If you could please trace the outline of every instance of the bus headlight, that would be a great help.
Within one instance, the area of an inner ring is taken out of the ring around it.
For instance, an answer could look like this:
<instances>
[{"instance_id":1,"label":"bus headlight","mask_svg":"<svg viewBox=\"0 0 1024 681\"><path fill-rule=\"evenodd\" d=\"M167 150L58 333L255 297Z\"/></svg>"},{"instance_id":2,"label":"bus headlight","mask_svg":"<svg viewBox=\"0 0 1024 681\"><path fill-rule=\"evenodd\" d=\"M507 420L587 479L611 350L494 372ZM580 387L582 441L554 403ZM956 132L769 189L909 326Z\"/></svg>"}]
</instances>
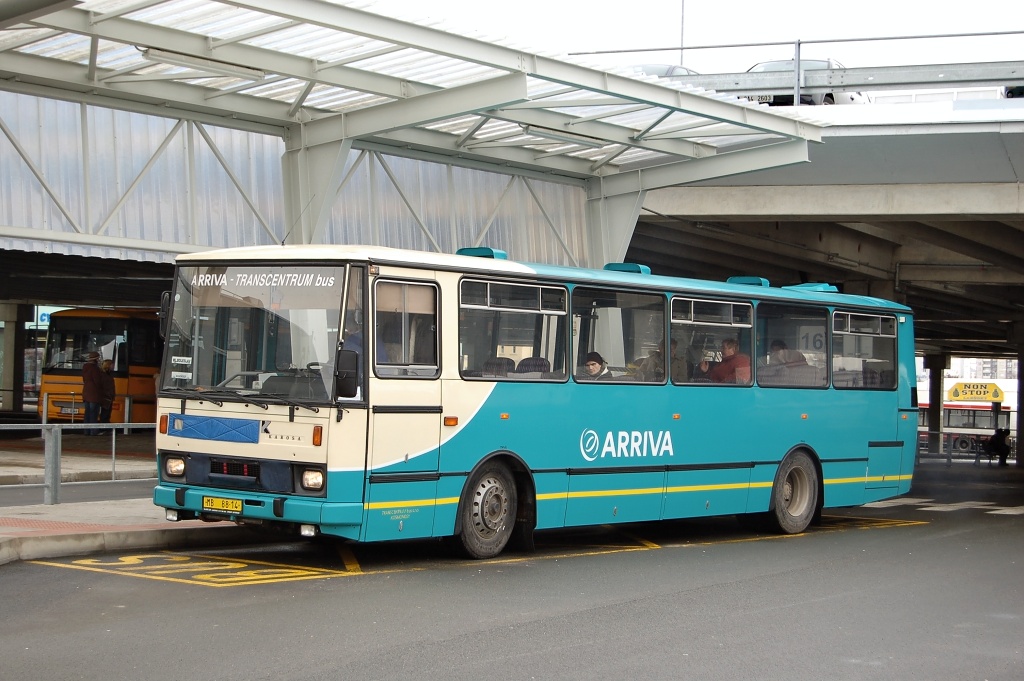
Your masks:
<instances>
[{"instance_id":1,"label":"bus headlight","mask_svg":"<svg viewBox=\"0 0 1024 681\"><path fill-rule=\"evenodd\" d=\"M303 470L301 481L302 487L307 490L316 491L323 489L324 483L324 475L321 470L311 469Z\"/></svg>"},{"instance_id":2,"label":"bus headlight","mask_svg":"<svg viewBox=\"0 0 1024 681\"><path fill-rule=\"evenodd\" d=\"M184 475L185 469L185 462L183 458L177 457L167 457L164 461L164 468L165 474L169 477L180 477Z\"/></svg>"}]
</instances>

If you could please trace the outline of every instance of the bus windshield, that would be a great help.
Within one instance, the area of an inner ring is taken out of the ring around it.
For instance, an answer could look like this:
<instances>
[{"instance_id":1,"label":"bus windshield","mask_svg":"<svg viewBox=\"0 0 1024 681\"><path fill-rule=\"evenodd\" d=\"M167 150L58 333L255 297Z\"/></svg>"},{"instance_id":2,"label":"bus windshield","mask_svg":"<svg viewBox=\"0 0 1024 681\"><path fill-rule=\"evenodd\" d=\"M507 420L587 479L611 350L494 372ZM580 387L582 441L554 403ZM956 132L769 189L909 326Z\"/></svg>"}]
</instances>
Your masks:
<instances>
[{"instance_id":1,"label":"bus windshield","mask_svg":"<svg viewBox=\"0 0 1024 681\"><path fill-rule=\"evenodd\" d=\"M341 323L341 304L346 266L288 264L269 266L209 266L181 268L174 292L161 389L212 390L295 398L326 399L331 391L329 378ZM353 290L349 299L361 301L358 291Z\"/></svg>"}]
</instances>

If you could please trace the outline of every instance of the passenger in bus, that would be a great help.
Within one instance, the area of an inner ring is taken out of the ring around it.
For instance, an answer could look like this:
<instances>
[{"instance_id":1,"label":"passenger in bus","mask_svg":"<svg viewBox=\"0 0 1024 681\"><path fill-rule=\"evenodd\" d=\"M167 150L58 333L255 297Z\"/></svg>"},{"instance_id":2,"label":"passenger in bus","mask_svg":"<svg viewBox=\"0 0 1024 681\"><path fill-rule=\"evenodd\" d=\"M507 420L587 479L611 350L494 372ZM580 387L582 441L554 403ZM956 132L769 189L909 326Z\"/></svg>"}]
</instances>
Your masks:
<instances>
[{"instance_id":1,"label":"passenger in bus","mask_svg":"<svg viewBox=\"0 0 1024 681\"><path fill-rule=\"evenodd\" d=\"M343 338L343 348L347 350L353 350L359 355L358 382L362 384L364 372L364 328L362 311L358 309L353 309L346 315L345 334ZM375 361L379 364L388 362L386 348L378 335L375 348L376 352Z\"/></svg>"},{"instance_id":2,"label":"passenger in bus","mask_svg":"<svg viewBox=\"0 0 1024 681\"><path fill-rule=\"evenodd\" d=\"M777 339L771 343L766 364L759 367L759 381L764 384L777 384L804 383L808 378L802 374L808 365L806 358L800 351L790 350L784 341ZM811 384L815 383L811 379Z\"/></svg>"},{"instance_id":3,"label":"passenger in bus","mask_svg":"<svg viewBox=\"0 0 1024 681\"><path fill-rule=\"evenodd\" d=\"M664 339L658 343L658 349L650 354L642 363L638 370L638 379L642 381L661 382L664 378L665 367L664 352ZM670 351L669 362L671 379L676 382L687 382L690 378L689 366L684 358L677 356L678 342L674 337L670 341Z\"/></svg>"},{"instance_id":4,"label":"passenger in bus","mask_svg":"<svg viewBox=\"0 0 1024 681\"><path fill-rule=\"evenodd\" d=\"M577 380L584 380L588 381L605 380L612 378L612 375L603 358L598 352L591 352L586 355L583 367L583 371L577 375Z\"/></svg>"},{"instance_id":5,"label":"passenger in bus","mask_svg":"<svg viewBox=\"0 0 1024 681\"><path fill-rule=\"evenodd\" d=\"M88 353L86 361L82 368L82 377L83 385L82 398L85 406L84 423L99 423L103 399L103 384L99 362L100 356L98 352L93 351ZM96 435L100 432L95 429L87 429L83 431L85 435Z\"/></svg>"},{"instance_id":6,"label":"passenger in bus","mask_svg":"<svg viewBox=\"0 0 1024 681\"><path fill-rule=\"evenodd\" d=\"M722 340L721 348L722 358L720 362L712 364L706 360L700 362L699 368L713 383L748 383L750 378L750 356L739 352L739 344L737 340L732 338Z\"/></svg>"},{"instance_id":7,"label":"passenger in bus","mask_svg":"<svg viewBox=\"0 0 1024 681\"><path fill-rule=\"evenodd\" d=\"M801 352L794 350L790 350L784 341L777 339L770 344L769 360L769 364L787 367L803 366L807 364L806 358Z\"/></svg>"}]
</instances>

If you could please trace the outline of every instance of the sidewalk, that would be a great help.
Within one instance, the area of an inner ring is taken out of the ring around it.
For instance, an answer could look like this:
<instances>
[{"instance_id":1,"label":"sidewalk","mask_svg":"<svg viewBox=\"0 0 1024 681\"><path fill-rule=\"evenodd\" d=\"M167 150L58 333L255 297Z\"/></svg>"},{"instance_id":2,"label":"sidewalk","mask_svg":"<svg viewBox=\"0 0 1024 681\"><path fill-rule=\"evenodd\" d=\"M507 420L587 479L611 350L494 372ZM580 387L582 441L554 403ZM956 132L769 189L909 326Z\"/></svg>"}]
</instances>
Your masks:
<instances>
[{"instance_id":1,"label":"sidewalk","mask_svg":"<svg viewBox=\"0 0 1024 681\"><path fill-rule=\"evenodd\" d=\"M43 489L38 487L40 504L0 507L0 565L13 561L51 558L107 551L206 546L252 541L256 536L251 530L228 523L206 523L198 521L166 522L163 509L154 505L151 498L42 505ZM112 470L116 480L156 478L156 472L152 431L125 435L119 431L115 437L64 434L61 450L61 478L63 482L112 480ZM40 485L44 482L43 447L42 437L14 438L0 438L0 485Z\"/></svg>"}]
</instances>

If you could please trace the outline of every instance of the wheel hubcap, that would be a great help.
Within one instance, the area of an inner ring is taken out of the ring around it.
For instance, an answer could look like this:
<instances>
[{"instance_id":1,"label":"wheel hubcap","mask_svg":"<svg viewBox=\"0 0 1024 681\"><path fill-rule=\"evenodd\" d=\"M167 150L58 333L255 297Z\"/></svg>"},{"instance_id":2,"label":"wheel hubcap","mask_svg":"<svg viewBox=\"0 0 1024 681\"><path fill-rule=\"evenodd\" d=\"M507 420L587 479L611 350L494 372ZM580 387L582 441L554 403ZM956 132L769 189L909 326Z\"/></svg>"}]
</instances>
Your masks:
<instances>
[{"instance_id":1,"label":"wheel hubcap","mask_svg":"<svg viewBox=\"0 0 1024 681\"><path fill-rule=\"evenodd\" d=\"M500 482L493 478L489 477L481 481L476 491L474 499L474 524L479 535L485 537L493 536L504 527L506 520L508 507L507 494Z\"/></svg>"},{"instance_id":2,"label":"wheel hubcap","mask_svg":"<svg viewBox=\"0 0 1024 681\"><path fill-rule=\"evenodd\" d=\"M804 513L809 502L810 493L809 484L807 477L803 470L796 468L788 473L783 489L783 500L785 508L791 515L798 516Z\"/></svg>"}]
</instances>

